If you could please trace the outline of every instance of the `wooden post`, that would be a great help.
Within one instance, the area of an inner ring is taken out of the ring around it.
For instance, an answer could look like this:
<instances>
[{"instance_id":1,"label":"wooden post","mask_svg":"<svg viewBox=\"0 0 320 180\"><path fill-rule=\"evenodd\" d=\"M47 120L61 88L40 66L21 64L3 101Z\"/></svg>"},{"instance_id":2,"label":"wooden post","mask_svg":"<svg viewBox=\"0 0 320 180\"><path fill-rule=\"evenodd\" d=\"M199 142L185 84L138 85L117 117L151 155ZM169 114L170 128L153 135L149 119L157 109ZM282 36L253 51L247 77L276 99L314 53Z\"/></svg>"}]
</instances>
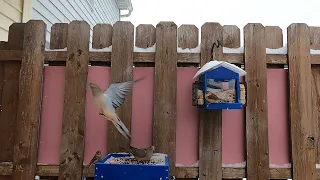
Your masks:
<instances>
[{"instance_id":1,"label":"wooden post","mask_svg":"<svg viewBox=\"0 0 320 180\"><path fill-rule=\"evenodd\" d=\"M67 47L67 41L68 27L68 23L55 23L57 24L53 24L51 28L50 46L50 49L63 49ZM65 66L66 62L64 61L62 62L51 62L47 63L51 66L53 65L60 66Z\"/></svg>"},{"instance_id":2,"label":"wooden post","mask_svg":"<svg viewBox=\"0 0 320 180\"><path fill-rule=\"evenodd\" d=\"M177 27L175 23L171 22L159 22L156 27L156 42L155 65L154 110L153 133L153 143L156 149L156 152L159 152L168 154L170 165L170 175L175 176L176 140L176 112L177 106L176 102L177 98Z\"/></svg>"},{"instance_id":3,"label":"wooden post","mask_svg":"<svg viewBox=\"0 0 320 180\"><path fill-rule=\"evenodd\" d=\"M143 48L147 48L151 47L155 44L156 38L156 34L155 36L156 31L155 27L153 25L149 24L141 24L136 27L136 33L135 46L138 47Z\"/></svg>"},{"instance_id":4,"label":"wooden post","mask_svg":"<svg viewBox=\"0 0 320 180\"><path fill-rule=\"evenodd\" d=\"M244 28L245 64L245 69L247 73L245 77L247 85L247 95L248 93L246 111L246 127L247 149L247 180L269 180L269 159L268 152L269 154L268 143L268 120L267 87L267 74L266 57L265 34L265 27L261 24L248 23Z\"/></svg>"},{"instance_id":5,"label":"wooden post","mask_svg":"<svg viewBox=\"0 0 320 180\"><path fill-rule=\"evenodd\" d=\"M200 180L211 180L213 179L218 180L222 180L222 110L200 110L199 135L199 176ZM211 54L211 50L213 43L217 43L218 40L221 44L223 41L223 31L222 26L218 23L205 23L201 28L201 57L200 61L201 67L210 60ZM223 55L223 51L222 46L215 46L213 54L213 58L216 60L222 60Z\"/></svg>"},{"instance_id":6,"label":"wooden post","mask_svg":"<svg viewBox=\"0 0 320 180\"><path fill-rule=\"evenodd\" d=\"M123 21L119 21L113 25L112 51L111 56L111 78L110 83L121 82L132 80L133 58L134 34L134 27L131 22ZM108 153L117 152L121 151L120 147L127 147L129 141L124 137L118 131L110 121L108 121L107 150ZM132 97L132 90L128 94L124 103L116 112L121 120L130 131L131 121Z\"/></svg>"},{"instance_id":7,"label":"wooden post","mask_svg":"<svg viewBox=\"0 0 320 180\"><path fill-rule=\"evenodd\" d=\"M292 169L293 167L292 178L295 180L311 180L316 179L316 152L317 138L315 135L315 131L314 127L316 124L316 120L312 116L312 99L311 76L310 49L310 31L308 26L303 23L294 23L287 28L288 42L288 52L289 72L290 94L290 108L291 130L292 160Z\"/></svg>"},{"instance_id":8,"label":"wooden post","mask_svg":"<svg viewBox=\"0 0 320 180\"><path fill-rule=\"evenodd\" d=\"M59 180L70 179L70 180L81 179L82 177L84 150L85 113L85 108L87 83L89 56L89 45L90 27L87 22L75 20L68 25L68 38L67 43L68 55L66 63L65 78L65 85L64 106L62 128L61 154L60 159L59 176Z\"/></svg>"},{"instance_id":9,"label":"wooden post","mask_svg":"<svg viewBox=\"0 0 320 180\"><path fill-rule=\"evenodd\" d=\"M38 154L39 126L41 111L43 70L44 58L44 49L46 28L46 24L40 20L30 20L25 24L23 45L21 67L19 81L19 101L17 111L17 118L18 120L16 124L14 149L13 151L14 155L13 160L13 171L12 178L13 180L34 179L36 169Z\"/></svg>"}]
</instances>

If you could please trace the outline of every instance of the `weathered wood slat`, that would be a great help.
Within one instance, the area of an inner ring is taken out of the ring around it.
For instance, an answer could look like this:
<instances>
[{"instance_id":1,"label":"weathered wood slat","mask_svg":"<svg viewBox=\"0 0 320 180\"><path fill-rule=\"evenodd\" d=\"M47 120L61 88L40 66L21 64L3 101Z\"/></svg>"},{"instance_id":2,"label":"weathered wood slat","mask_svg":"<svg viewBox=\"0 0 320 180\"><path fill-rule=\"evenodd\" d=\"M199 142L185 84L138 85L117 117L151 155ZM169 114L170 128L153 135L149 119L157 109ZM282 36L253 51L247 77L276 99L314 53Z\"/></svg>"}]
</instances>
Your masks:
<instances>
[{"instance_id":1,"label":"weathered wood slat","mask_svg":"<svg viewBox=\"0 0 320 180\"><path fill-rule=\"evenodd\" d=\"M96 24L93 29L93 33L92 48L98 49L102 49L108 47L112 45L112 41L113 27L109 24Z\"/></svg>"},{"instance_id":2,"label":"weathered wood slat","mask_svg":"<svg viewBox=\"0 0 320 180\"><path fill-rule=\"evenodd\" d=\"M236 48L240 47L240 30L237 26L233 25L224 25L223 28L223 46L225 47L232 48Z\"/></svg>"},{"instance_id":3,"label":"weathered wood slat","mask_svg":"<svg viewBox=\"0 0 320 180\"><path fill-rule=\"evenodd\" d=\"M21 51L17 50L0 50L0 61L21 61ZM155 52L133 52L133 62L136 63L150 62L154 62L155 58ZM288 64L287 55L285 54L266 54L266 64L274 64L283 65ZM45 62L56 61L66 61L67 56L67 52L61 51L45 51ZM179 63L200 63L200 53L177 53ZM111 62L111 52L89 52L90 62ZM239 64L244 64L244 54L234 53L225 53L222 59L230 63ZM311 57L311 65L320 65L320 55L312 54Z\"/></svg>"},{"instance_id":4,"label":"weathered wood slat","mask_svg":"<svg viewBox=\"0 0 320 180\"><path fill-rule=\"evenodd\" d=\"M225 47L232 48L236 48L240 47L240 29L236 26L230 25L227 25L223 26L223 46ZM241 179L236 179L236 178L233 180L243 180ZM242 112L245 113L245 111ZM225 154L224 156L226 156Z\"/></svg>"},{"instance_id":5,"label":"weathered wood slat","mask_svg":"<svg viewBox=\"0 0 320 180\"><path fill-rule=\"evenodd\" d=\"M247 180L269 180L269 175L268 171L269 167L268 133L268 115L267 92L267 69L266 62L265 28L260 24L249 23L244 28L245 60L245 69L247 73L245 77L247 85L247 93L250 95L247 97L246 116L246 127L247 159Z\"/></svg>"},{"instance_id":6,"label":"weathered wood slat","mask_svg":"<svg viewBox=\"0 0 320 180\"><path fill-rule=\"evenodd\" d=\"M53 25L52 24L51 30L50 45L50 49L63 49L67 47L67 41L68 27L68 23L57 23ZM66 62L66 57L65 60L57 62L55 61L48 62L48 63L50 66L55 65L60 65L65 66ZM67 56L67 51L66 54Z\"/></svg>"},{"instance_id":7,"label":"weathered wood slat","mask_svg":"<svg viewBox=\"0 0 320 180\"><path fill-rule=\"evenodd\" d=\"M172 22L160 22L156 27L156 49L155 60L154 105L153 135L153 143L157 152L168 154L168 156L170 163L170 172L171 176L175 176L176 141L176 130L177 106L176 102L177 98L177 33L177 26Z\"/></svg>"},{"instance_id":8,"label":"weathered wood slat","mask_svg":"<svg viewBox=\"0 0 320 180\"><path fill-rule=\"evenodd\" d=\"M222 180L222 110L208 110L200 109L199 130L199 176L200 180L209 180L213 179ZM217 41L223 42L223 30L221 25L217 23L205 23L201 28L201 59L200 63L201 67L206 63L211 60L211 51L213 43L217 43ZM222 47L217 47L215 46L213 54L213 60L222 60Z\"/></svg>"},{"instance_id":9,"label":"weathered wood slat","mask_svg":"<svg viewBox=\"0 0 320 180\"><path fill-rule=\"evenodd\" d=\"M316 151L317 137L315 135L315 129L314 127L317 123L316 119L312 118L312 99L311 76L310 50L310 35L309 28L306 24L300 23L290 24L287 30L288 32L288 48L289 72L290 96L290 108L291 130L292 161L293 173L293 179L295 180L316 179Z\"/></svg>"},{"instance_id":10,"label":"weathered wood slat","mask_svg":"<svg viewBox=\"0 0 320 180\"><path fill-rule=\"evenodd\" d=\"M46 25L43 21L37 20L30 20L25 24L23 45L21 67L19 79L19 99L17 111L17 120L15 132L15 140L13 152L14 153L13 160L13 168L12 179L14 180L29 179L34 179L38 155L39 126L40 116L41 115L42 87L44 56L44 47L45 41Z\"/></svg>"},{"instance_id":11,"label":"weathered wood slat","mask_svg":"<svg viewBox=\"0 0 320 180\"><path fill-rule=\"evenodd\" d=\"M65 78L65 89L63 113L62 132L60 166L59 180L66 179L81 179L84 154L84 141L85 119L85 106L87 83L88 69L89 53L88 55L89 47L90 26L87 22L74 20L68 26L68 38L67 42L68 56L66 63Z\"/></svg>"},{"instance_id":12,"label":"weathered wood slat","mask_svg":"<svg viewBox=\"0 0 320 180\"><path fill-rule=\"evenodd\" d=\"M318 138L317 141L317 159L316 163L320 165L320 137L319 139L320 131L319 132L320 124L320 112L318 107L320 107L320 100L319 102L320 96L320 68L319 66L315 66L311 68L312 74L312 82L311 80L312 86L312 111L313 109L312 114L313 118L317 121L317 125L313 126L315 127L316 137ZM310 41L311 41L310 45L312 49L320 49L320 27L310 27Z\"/></svg>"},{"instance_id":13,"label":"weathered wood slat","mask_svg":"<svg viewBox=\"0 0 320 180\"><path fill-rule=\"evenodd\" d=\"M18 104L19 90L19 75L21 66L21 62L17 61L9 61L7 62L2 62L1 67L1 90L0 92L2 96L0 100L1 104L0 121L0 140L1 144L0 149L0 161L13 161L13 151L15 128ZM22 50L24 35L24 30L25 24L21 23L13 23L9 28L8 44L6 44L6 48L12 50ZM0 177L1 180L10 180L10 177Z\"/></svg>"},{"instance_id":14,"label":"weathered wood slat","mask_svg":"<svg viewBox=\"0 0 320 180\"><path fill-rule=\"evenodd\" d=\"M111 71L111 76L110 83L121 82L132 80L133 62L133 57L134 35L134 27L132 23L127 21L120 21L115 23L113 27L112 51L111 64L112 64ZM130 142L122 135L118 131L110 121L108 121L107 147L107 152L110 153L114 152L118 152L122 149L119 147L126 147ZM125 101L120 108L116 111L118 115L121 120L130 131L131 122L132 100L132 91L130 91L127 96Z\"/></svg>"},{"instance_id":15,"label":"weathered wood slat","mask_svg":"<svg viewBox=\"0 0 320 180\"><path fill-rule=\"evenodd\" d=\"M181 25L178 29L178 46L179 48L184 49L188 48L190 49L195 48L198 46L199 32L198 28L194 25Z\"/></svg>"},{"instance_id":16,"label":"weathered wood slat","mask_svg":"<svg viewBox=\"0 0 320 180\"><path fill-rule=\"evenodd\" d=\"M148 48L154 46L156 38L156 30L154 26L150 24L141 24L136 27L136 35L135 46L141 48Z\"/></svg>"}]
</instances>

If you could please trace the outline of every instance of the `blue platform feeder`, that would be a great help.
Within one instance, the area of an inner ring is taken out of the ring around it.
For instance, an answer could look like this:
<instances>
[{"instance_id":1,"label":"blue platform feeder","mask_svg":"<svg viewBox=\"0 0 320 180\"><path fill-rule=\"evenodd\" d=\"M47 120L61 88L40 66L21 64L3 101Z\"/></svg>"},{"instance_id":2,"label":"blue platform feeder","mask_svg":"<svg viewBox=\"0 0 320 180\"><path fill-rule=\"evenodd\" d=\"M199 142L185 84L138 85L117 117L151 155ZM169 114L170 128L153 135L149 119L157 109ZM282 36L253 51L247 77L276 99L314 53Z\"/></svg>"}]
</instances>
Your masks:
<instances>
[{"instance_id":1,"label":"blue platform feeder","mask_svg":"<svg viewBox=\"0 0 320 180\"><path fill-rule=\"evenodd\" d=\"M197 83L197 90L201 90L203 95L203 104L198 104L192 103L200 108L211 110L234 109L242 109L243 105L240 99L240 77L246 75L245 71L239 67L230 63L223 61L218 61L214 60L207 63L197 72L193 78L199 77L199 81L195 83ZM207 94L209 95L214 99L218 99L214 102L209 102L206 98L206 94L210 91L211 94ZM215 94L219 95L227 99L230 95L229 100L231 99L234 101L229 101L219 100L217 96ZM229 93L224 93L223 95L224 90L229 90ZM195 96L197 95L193 95L193 100L195 100Z\"/></svg>"},{"instance_id":2,"label":"blue platform feeder","mask_svg":"<svg viewBox=\"0 0 320 180\"><path fill-rule=\"evenodd\" d=\"M169 179L170 172L169 167L169 162L167 154L161 154L155 153L152 157L159 156L164 156L164 164L118 164L108 163L108 159L112 158L123 157L129 157L133 155L126 153L111 153L106 156L100 161L95 164L95 172L94 179L97 180L161 180L165 180Z\"/></svg>"}]
</instances>

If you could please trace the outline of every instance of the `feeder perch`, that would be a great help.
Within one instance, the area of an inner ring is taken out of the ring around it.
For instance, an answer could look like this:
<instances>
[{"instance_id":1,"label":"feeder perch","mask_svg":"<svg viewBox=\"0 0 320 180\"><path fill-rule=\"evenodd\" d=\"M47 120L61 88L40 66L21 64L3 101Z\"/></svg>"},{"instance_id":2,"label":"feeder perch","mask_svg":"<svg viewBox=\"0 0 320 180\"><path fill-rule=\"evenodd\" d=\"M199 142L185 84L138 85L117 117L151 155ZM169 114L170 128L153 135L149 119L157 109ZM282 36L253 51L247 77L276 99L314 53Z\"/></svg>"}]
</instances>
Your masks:
<instances>
[{"instance_id":1,"label":"feeder perch","mask_svg":"<svg viewBox=\"0 0 320 180\"><path fill-rule=\"evenodd\" d=\"M192 91L192 105L197 107L206 109L210 110L217 109L241 109L246 102L246 87L244 83L240 83L240 77L246 75L245 71L239 67L230 63L223 61L219 61L213 60L205 64L195 75L193 79L199 76L199 81L193 82Z\"/></svg>"},{"instance_id":2,"label":"feeder perch","mask_svg":"<svg viewBox=\"0 0 320 180\"><path fill-rule=\"evenodd\" d=\"M127 153L111 153L106 156L100 161L95 164L95 171L94 180L128 180L126 179L134 180L150 180L169 179L170 172L168 156L165 154L155 153L152 157L150 163L142 164L138 164L132 155Z\"/></svg>"}]
</instances>

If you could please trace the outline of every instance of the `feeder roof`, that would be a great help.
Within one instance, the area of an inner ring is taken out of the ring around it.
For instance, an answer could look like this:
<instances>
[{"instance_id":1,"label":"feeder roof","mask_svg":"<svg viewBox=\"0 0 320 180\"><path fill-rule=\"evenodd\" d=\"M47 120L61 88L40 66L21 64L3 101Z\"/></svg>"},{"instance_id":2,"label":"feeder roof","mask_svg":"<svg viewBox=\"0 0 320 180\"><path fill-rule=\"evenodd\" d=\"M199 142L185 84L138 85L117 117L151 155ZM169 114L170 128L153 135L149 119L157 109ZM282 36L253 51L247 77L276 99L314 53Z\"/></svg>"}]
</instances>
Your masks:
<instances>
[{"instance_id":1,"label":"feeder roof","mask_svg":"<svg viewBox=\"0 0 320 180\"><path fill-rule=\"evenodd\" d=\"M238 76L244 76L246 75L246 71L245 71L239 67L233 64L224 61L220 61L215 60L211 61L210 61L207 63L201 68L197 72L194 76L193 79L197 77L205 72L210 71L219 67L223 67L232 71L238 74L240 75Z\"/></svg>"}]
</instances>

